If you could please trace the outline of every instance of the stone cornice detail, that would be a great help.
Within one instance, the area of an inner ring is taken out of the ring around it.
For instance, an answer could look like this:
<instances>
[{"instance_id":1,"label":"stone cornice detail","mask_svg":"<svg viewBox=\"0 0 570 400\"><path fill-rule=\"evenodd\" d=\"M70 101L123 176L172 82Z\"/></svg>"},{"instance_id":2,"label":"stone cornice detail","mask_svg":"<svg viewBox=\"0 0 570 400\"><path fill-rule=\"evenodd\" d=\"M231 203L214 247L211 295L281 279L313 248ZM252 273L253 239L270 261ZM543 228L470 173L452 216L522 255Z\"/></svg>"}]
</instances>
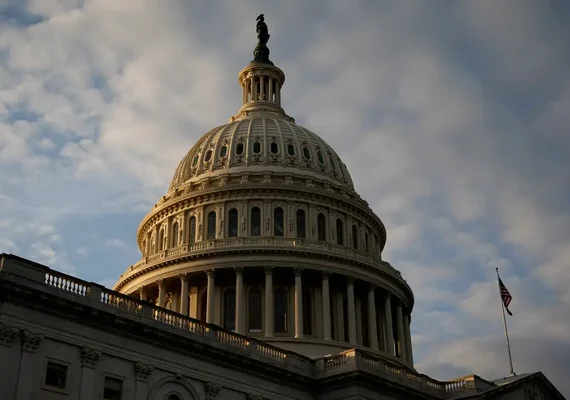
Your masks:
<instances>
[{"instance_id":1,"label":"stone cornice detail","mask_svg":"<svg viewBox=\"0 0 570 400\"><path fill-rule=\"evenodd\" d=\"M42 342L44 338L44 336L32 332L26 329L22 329L21 332L22 347L24 351L29 351L27 352L35 353Z\"/></svg>"},{"instance_id":2,"label":"stone cornice detail","mask_svg":"<svg viewBox=\"0 0 570 400\"><path fill-rule=\"evenodd\" d=\"M96 368L97 363L99 360L101 356L101 352L100 352L88 347L83 347L81 353L81 362L83 367L91 368L92 369Z\"/></svg>"},{"instance_id":3,"label":"stone cornice detail","mask_svg":"<svg viewBox=\"0 0 570 400\"><path fill-rule=\"evenodd\" d=\"M204 385L205 389L205 399L208 400L215 400L217 397L221 389L221 385L215 383L210 381L206 381Z\"/></svg>"},{"instance_id":4,"label":"stone cornice detail","mask_svg":"<svg viewBox=\"0 0 570 400\"><path fill-rule=\"evenodd\" d=\"M18 333L18 329L14 328L2 323L0 323L0 345L11 347L13 344L15 340Z\"/></svg>"},{"instance_id":5,"label":"stone cornice detail","mask_svg":"<svg viewBox=\"0 0 570 400\"><path fill-rule=\"evenodd\" d=\"M247 397L247 400L263 400L263 396L250 393Z\"/></svg>"},{"instance_id":6,"label":"stone cornice detail","mask_svg":"<svg viewBox=\"0 0 570 400\"><path fill-rule=\"evenodd\" d=\"M134 366L135 374L135 379L136 381L147 382L154 369L154 367L150 365L144 364L140 362L136 362Z\"/></svg>"}]
</instances>

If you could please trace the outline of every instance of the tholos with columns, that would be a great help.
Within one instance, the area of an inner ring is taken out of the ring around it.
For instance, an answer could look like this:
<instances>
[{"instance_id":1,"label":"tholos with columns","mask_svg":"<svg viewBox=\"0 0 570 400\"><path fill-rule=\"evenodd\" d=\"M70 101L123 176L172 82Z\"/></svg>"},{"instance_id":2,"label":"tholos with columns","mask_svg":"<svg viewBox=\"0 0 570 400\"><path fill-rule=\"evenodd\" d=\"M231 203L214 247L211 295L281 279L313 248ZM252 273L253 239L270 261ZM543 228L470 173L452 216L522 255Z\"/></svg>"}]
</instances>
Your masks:
<instances>
[{"instance_id":1,"label":"tholos with columns","mask_svg":"<svg viewBox=\"0 0 570 400\"><path fill-rule=\"evenodd\" d=\"M273 285L273 267L265 267L265 282L266 286L265 291L265 337L273 337L274 325L273 317L274 315L274 308Z\"/></svg>"}]
</instances>

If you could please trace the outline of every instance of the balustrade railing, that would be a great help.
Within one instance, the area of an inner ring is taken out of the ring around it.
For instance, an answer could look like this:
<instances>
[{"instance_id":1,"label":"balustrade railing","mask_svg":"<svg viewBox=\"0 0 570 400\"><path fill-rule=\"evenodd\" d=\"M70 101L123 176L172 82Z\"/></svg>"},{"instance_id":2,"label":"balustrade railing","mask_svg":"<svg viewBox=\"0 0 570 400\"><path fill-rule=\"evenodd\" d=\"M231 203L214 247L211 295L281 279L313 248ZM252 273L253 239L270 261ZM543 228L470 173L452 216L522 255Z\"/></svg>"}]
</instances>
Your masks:
<instances>
[{"instance_id":1,"label":"balustrade railing","mask_svg":"<svg viewBox=\"0 0 570 400\"><path fill-rule=\"evenodd\" d=\"M55 287L55 288L69 292L82 296L86 296L90 283L74 277L53 270L49 270L45 275L45 283L49 286Z\"/></svg>"}]
</instances>

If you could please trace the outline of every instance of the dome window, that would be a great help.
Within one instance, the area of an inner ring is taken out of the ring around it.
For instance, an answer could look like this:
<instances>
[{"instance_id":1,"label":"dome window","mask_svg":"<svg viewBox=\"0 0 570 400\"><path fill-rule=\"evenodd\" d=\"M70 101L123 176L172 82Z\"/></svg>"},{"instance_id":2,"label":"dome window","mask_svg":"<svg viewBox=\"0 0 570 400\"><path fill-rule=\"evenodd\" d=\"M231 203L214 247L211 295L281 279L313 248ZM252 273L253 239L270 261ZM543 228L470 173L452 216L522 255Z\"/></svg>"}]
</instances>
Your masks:
<instances>
[{"instance_id":1,"label":"dome window","mask_svg":"<svg viewBox=\"0 0 570 400\"><path fill-rule=\"evenodd\" d=\"M318 161L319 163L324 165L325 162L324 159L322 152L319 150L317 150L317 155Z\"/></svg>"},{"instance_id":2,"label":"dome window","mask_svg":"<svg viewBox=\"0 0 570 400\"><path fill-rule=\"evenodd\" d=\"M253 207L250 214L251 218L251 236L260 236L261 234L261 211L259 207Z\"/></svg>"},{"instance_id":3,"label":"dome window","mask_svg":"<svg viewBox=\"0 0 570 400\"><path fill-rule=\"evenodd\" d=\"M279 152L278 143L274 142L273 141L270 145L270 152L273 154L277 154Z\"/></svg>"},{"instance_id":4,"label":"dome window","mask_svg":"<svg viewBox=\"0 0 570 400\"><path fill-rule=\"evenodd\" d=\"M284 237L284 213L283 208L277 206L274 210L274 236Z\"/></svg>"},{"instance_id":5,"label":"dome window","mask_svg":"<svg viewBox=\"0 0 570 400\"><path fill-rule=\"evenodd\" d=\"M240 142L240 143L237 144L236 149L236 154L239 155L243 154L244 150L244 144Z\"/></svg>"},{"instance_id":6,"label":"dome window","mask_svg":"<svg viewBox=\"0 0 570 400\"><path fill-rule=\"evenodd\" d=\"M302 149L303 151L303 155L305 159L310 160L311 158L311 154L309 148L305 146L304 145Z\"/></svg>"},{"instance_id":7,"label":"dome window","mask_svg":"<svg viewBox=\"0 0 570 400\"><path fill-rule=\"evenodd\" d=\"M238 212L236 208L232 208L229 212L228 218L229 220L228 233L228 237L237 237L238 235Z\"/></svg>"},{"instance_id":8,"label":"dome window","mask_svg":"<svg viewBox=\"0 0 570 400\"><path fill-rule=\"evenodd\" d=\"M261 143L257 141L253 143L253 153L255 154L259 154L261 151Z\"/></svg>"},{"instance_id":9,"label":"dome window","mask_svg":"<svg viewBox=\"0 0 570 400\"><path fill-rule=\"evenodd\" d=\"M199 157L199 155L195 155L192 161L192 167L195 167L197 165Z\"/></svg>"},{"instance_id":10,"label":"dome window","mask_svg":"<svg viewBox=\"0 0 570 400\"><path fill-rule=\"evenodd\" d=\"M227 145L225 145L221 147L219 155L221 158L225 157L227 154Z\"/></svg>"},{"instance_id":11,"label":"dome window","mask_svg":"<svg viewBox=\"0 0 570 400\"><path fill-rule=\"evenodd\" d=\"M209 162L211 160L212 154L212 150L208 150L205 155L205 162Z\"/></svg>"},{"instance_id":12,"label":"dome window","mask_svg":"<svg viewBox=\"0 0 570 400\"><path fill-rule=\"evenodd\" d=\"M290 144L287 145L287 152L289 156L294 156L295 154L295 149L294 145L290 143Z\"/></svg>"},{"instance_id":13,"label":"dome window","mask_svg":"<svg viewBox=\"0 0 570 400\"><path fill-rule=\"evenodd\" d=\"M329 159L332 171L336 173L336 166L332 156L329 153Z\"/></svg>"}]
</instances>

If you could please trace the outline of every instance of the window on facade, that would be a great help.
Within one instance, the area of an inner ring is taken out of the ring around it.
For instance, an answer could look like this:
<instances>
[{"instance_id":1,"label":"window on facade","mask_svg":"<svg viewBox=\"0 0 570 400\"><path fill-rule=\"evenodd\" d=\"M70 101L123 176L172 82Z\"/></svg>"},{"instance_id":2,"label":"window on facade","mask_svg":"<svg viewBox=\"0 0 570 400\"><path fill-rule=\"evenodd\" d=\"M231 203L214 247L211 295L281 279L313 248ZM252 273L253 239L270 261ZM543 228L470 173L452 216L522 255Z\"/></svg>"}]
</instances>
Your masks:
<instances>
[{"instance_id":1,"label":"window on facade","mask_svg":"<svg viewBox=\"0 0 570 400\"><path fill-rule=\"evenodd\" d=\"M294 156L295 154L295 148L293 144L288 144L287 147L287 154L290 156Z\"/></svg>"},{"instance_id":2,"label":"window on facade","mask_svg":"<svg viewBox=\"0 0 570 400\"><path fill-rule=\"evenodd\" d=\"M344 245L344 229L343 222L339 217L336 221L337 240L337 244L340 245Z\"/></svg>"},{"instance_id":3,"label":"window on facade","mask_svg":"<svg viewBox=\"0 0 570 400\"><path fill-rule=\"evenodd\" d=\"M287 291L283 288L276 288L274 294L274 331L277 333L287 333Z\"/></svg>"},{"instance_id":4,"label":"window on facade","mask_svg":"<svg viewBox=\"0 0 570 400\"><path fill-rule=\"evenodd\" d=\"M216 214L213 210L208 214L207 221L207 238L208 240L215 239L216 235Z\"/></svg>"},{"instance_id":5,"label":"window on facade","mask_svg":"<svg viewBox=\"0 0 570 400\"><path fill-rule=\"evenodd\" d=\"M261 143L258 141L257 141L253 143L253 153L255 154L259 154L261 151Z\"/></svg>"},{"instance_id":6,"label":"window on facade","mask_svg":"<svg viewBox=\"0 0 570 400\"><path fill-rule=\"evenodd\" d=\"M318 161L320 164L324 164L325 163L323 155L321 151L319 150L317 150L317 155Z\"/></svg>"},{"instance_id":7,"label":"window on facade","mask_svg":"<svg viewBox=\"0 0 570 400\"><path fill-rule=\"evenodd\" d=\"M228 237L237 237L238 235L238 213L237 209L233 208L229 211L228 218Z\"/></svg>"},{"instance_id":8,"label":"window on facade","mask_svg":"<svg viewBox=\"0 0 570 400\"><path fill-rule=\"evenodd\" d=\"M319 213L317 218L317 222L318 240L321 241L326 241L326 218L323 213Z\"/></svg>"},{"instance_id":9,"label":"window on facade","mask_svg":"<svg viewBox=\"0 0 570 400\"><path fill-rule=\"evenodd\" d=\"M123 385L123 381L119 379L110 377L105 377L104 387L103 400L121 400L122 398Z\"/></svg>"},{"instance_id":10,"label":"window on facade","mask_svg":"<svg viewBox=\"0 0 570 400\"><path fill-rule=\"evenodd\" d=\"M280 236L280 237L284 236L284 213L282 208L277 206L274 210L274 236Z\"/></svg>"},{"instance_id":11,"label":"window on facade","mask_svg":"<svg viewBox=\"0 0 570 400\"><path fill-rule=\"evenodd\" d=\"M260 287L254 287L249 291L248 302L248 311L249 321L248 328L249 332L261 332L262 326L262 293Z\"/></svg>"},{"instance_id":12,"label":"window on facade","mask_svg":"<svg viewBox=\"0 0 570 400\"><path fill-rule=\"evenodd\" d=\"M55 363L57 362L48 361L46 368L45 381L45 385L48 386L60 389L66 389L68 366L63 364Z\"/></svg>"},{"instance_id":13,"label":"window on facade","mask_svg":"<svg viewBox=\"0 0 570 400\"><path fill-rule=\"evenodd\" d=\"M358 249L358 229L356 225L352 225L352 246L354 249Z\"/></svg>"},{"instance_id":14,"label":"window on facade","mask_svg":"<svg viewBox=\"0 0 570 400\"><path fill-rule=\"evenodd\" d=\"M259 207L253 207L251 210L251 219L250 217L251 225L251 236L260 236L261 234L261 211Z\"/></svg>"},{"instance_id":15,"label":"window on facade","mask_svg":"<svg viewBox=\"0 0 570 400\"><path fill-rule=\"evenodd\" d=\"M164 231L162 228L159 233L159 238L158 245L159 251L165 250L164 249Z\"/></svg>"},{"instance_id":16,"label":"window on facade","mask_svg":"<svg viewBox=\"0 0 570 400\"><path fill-rule=\"evenodd\" d=\"M244 148L244 144L240 142L236 146L236 154L239 155L243 154Z\"/></svg>"},{"instance_id":17,"label":"window on facade","mask_svg":"<svg viewBox=\"0 0 570 400\"><path fill-rule=\"evenodd\" d=\"M222 158L226 156L227 154L227 145L225 145L220 148L219 156Z\"/></svg>"},{"instance_id":18,"label":"window on facade","mask_svg":"<svg viewBox=\"0 0 570 400\"><path fill-rule=\"evenodd\" d=\"M178 243L179 230L178 223L179 222L175 222L173 225L172 230L172 234L171 247L177 247Z\"/></svg>"},{"instance_id":19,"label":"window on facade","mask_svg":"<svg viewBox=\"0 0 570 400\"><path fill-rule=\"evenodd\" d=\"M302 151L303 151L303 155L305 159L310 160L311 158L311 154L309 148L305 146L303 146Z\"/></svg>"},{"instance_id":20,"label":"window on facade","mask_svg":"<svg viewBox=\"0 0 570 400\"><path fill-rule=\"evenodd\" d=\"M194 244L195 243L196 233L196 219L194 216L190 218L189 223L189 242L190 244Z\"/></svg>"},{"instance_id":21,"label":"window on facade","mask_svg":"<svg viewBox=\"0 0 570 400\"><path fill-rule=\"evenodd\" d=\"M205 161L208 162L211 160L212 152L212 150L208 150L205 155Z\"/></svg>"},{"instance_id":22,"label":"window on facade","mask_svg":"<svg viewBox=\"0 0 570 400\"><path fill-rule=\"evenodd\" d=\"M199 157L199 155L195 155L192 161L192 167L195 167L197 165Z\"/></svg>"},{"instance_id":23,"label":"window on facade","mask_svg":"<svg viewBox=\"0 0 570 400\"><path fill-rule=\"evenodd\" d=\"M229 287L224 293L224 312L223 325L224 329L235 331L235 313L236 309L235 305L236 293L235 289Z\"/></svg>"},{"instance_id":24,"label":"window on facade","mask_svg":"<svg viewBox=\"0 0 570 400\"><path fill-rule=\"evenodd\" d=\"M369 252L369 247L370 249L369 245L370 245L369 241L369 237L368 232L365 232L365 241L364 246L365 246L364 250L365 252Z\"/></svg>"},{"instance_id":25,"label":"window on facade","mask_svg":"<svg viewBox=\"0 0 570 400\"><path fill-rule=\"evenodd\" d=\"M331 167L332 171L335 172L336 172L336 166L333 158L332 155L329 154L329 160Z\"/></svg>"},{"instance_id":26,"label":"window on facade","mask_svg":"<svg viewBox=\"0 0 570 400\"><path fill-rule=\"evenodd\" d=\"M306 238L306 228L305 211L300 209L296 211L296 223L297 233L296 237L299 238Z\"/></svg>"},{"instance_id":27,"label":"window on facade","mask_svg":"<svg viewBox=\"0 0 570 400\"><path fill-rule=\"evenodd\" d=\"M272 142L270 145L270 152L273 154L277 154L278 152L278 144L276 142Z\"/></svg>"},{"instance_id":28,"label":"window on facade","mask_svg":"<svg viewBox=\"0 0 570 400\"><path fill-rule=\"evenodd\" d=\"M303 292L302 303L303 301L303 333L308 335L312 335L312 300L311 293L307 288Z\"/></svg>"}]
</instances>

